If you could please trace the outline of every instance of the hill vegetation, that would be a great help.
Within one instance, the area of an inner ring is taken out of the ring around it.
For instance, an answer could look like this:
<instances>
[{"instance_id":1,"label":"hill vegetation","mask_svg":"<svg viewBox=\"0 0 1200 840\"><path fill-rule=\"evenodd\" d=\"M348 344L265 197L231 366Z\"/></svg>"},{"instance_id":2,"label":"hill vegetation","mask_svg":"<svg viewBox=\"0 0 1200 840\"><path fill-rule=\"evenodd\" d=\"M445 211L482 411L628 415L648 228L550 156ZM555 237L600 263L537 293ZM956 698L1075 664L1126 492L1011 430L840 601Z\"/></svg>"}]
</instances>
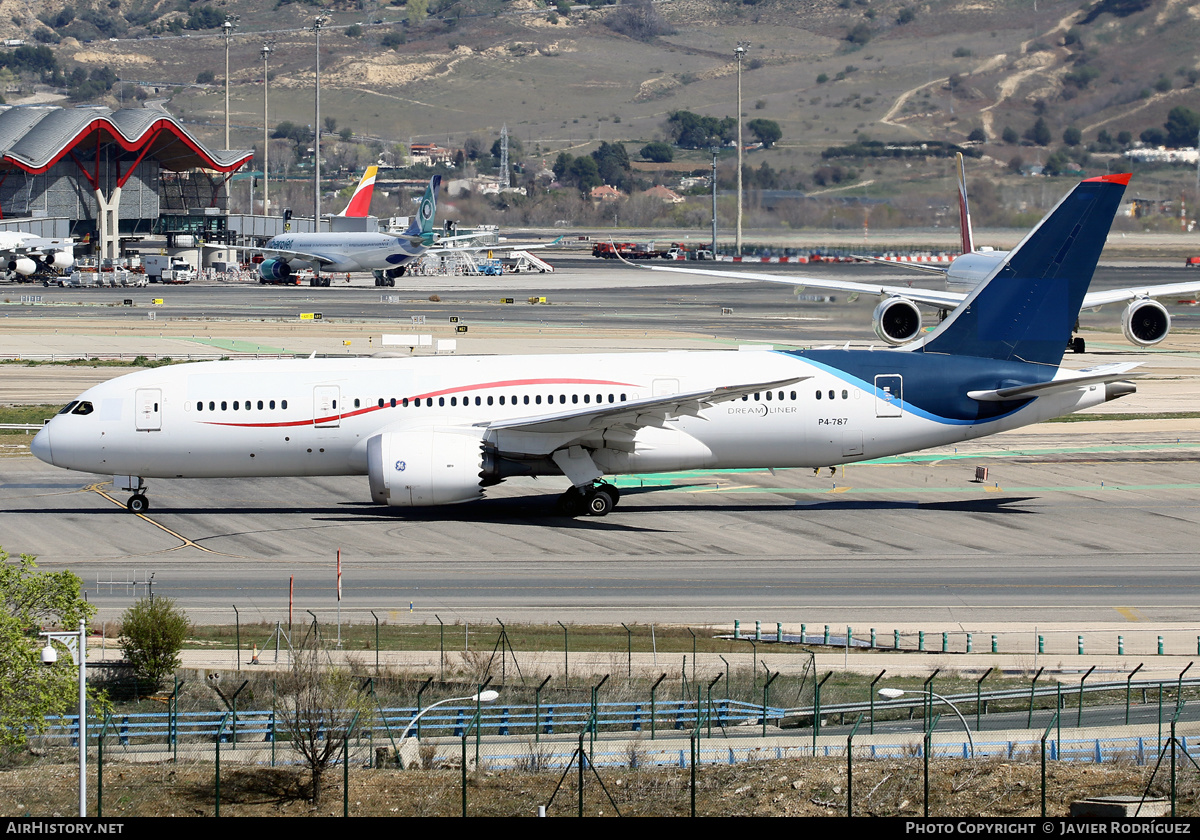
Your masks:
<instances>
[{"instance_id":1,"label":"hill vegetation","mask_svg":"<svg viewBox=\"0 0 1200 840\"><path fill-rule=\"evenodd\" d=\"M500 157L477 153L494 145L504 124L523 152L510 155L513 182L528 194L460 201L463 219L521 223L612 219L578 194L593 178L582 161L609 144L602 157L625 156L597 177L625 191L707 174L712 146L720 147L721 182L731 182L738 119L748 143L759 143L746 160L752 190L767 182L823 196L824 208L749 197L750 222L758 225L837 224L831 198L865 200L863 214L840 213L843 225L887 224L886 216L931 225L951 200L951 164L938 158L961 147L976 157L969 173L996 182L999 220L1016 224L1060 195L1029 172L1068 176L1129 168L1119 156L1133 145L1193 142L1200 127L1200 65L1190 44L1200 13L1184 0L1095 0L1088 3L1011 0L985 4L883 0L637 0L547 4L538 0L423 0L365 5L347 0L260 4L242 0L84 0L43 2L34 18L23 3L0 0L0 33L27 43L0 52L0 78L10 103L56 96L117 106L157 100L213 143L224 120L224 15L238 16L230 48L233 145L261 147L264 69L271 86L271 140L272 181L282 198L302 206L304 169L311 165L314 13L330 14L321 39L322 111L338 128L323 127L323 169L347 182L366 163L400 164L412 142L435 142L457 153L448 177L493 171ZM1200 206L1190 170L1162 165L1140 165L1138 193ZM707 224L699 200L668 208L632 206L621 216L633 225L643 216L675 225ZM544 177L563 153L578 165L573 181ZM737 115L737 43L748 44L741 67L742 111ZM260 58L265 36L273 48L266 63ZM433 172L417 168L403 176L417 180Z\"/></svg>"}]
</instances>

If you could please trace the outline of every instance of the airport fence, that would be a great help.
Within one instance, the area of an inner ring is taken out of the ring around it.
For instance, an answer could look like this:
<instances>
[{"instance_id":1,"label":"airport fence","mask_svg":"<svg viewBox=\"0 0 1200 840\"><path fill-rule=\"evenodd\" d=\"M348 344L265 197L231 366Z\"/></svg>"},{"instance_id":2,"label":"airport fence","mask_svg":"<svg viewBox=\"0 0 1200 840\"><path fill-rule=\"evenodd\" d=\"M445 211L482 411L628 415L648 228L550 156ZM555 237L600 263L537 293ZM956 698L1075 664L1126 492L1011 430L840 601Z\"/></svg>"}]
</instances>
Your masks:
<instances>
[{"instance_id":1,"label":"airport fence","mask_svg":"<svg viewBox=\"0 0 1200 840\"><path fill-rule=\"evenodd\" d=\"M837 673L780 674L748 686L749 675L736 675L728 695L719 688L726 677L600 677L567 686L558 680L374 677L325 662L307 700L286 674L182 676L170 689L139 697L118 697L87 725L88 811L94 816L299 814L354 815L533 815L544 807L550 815L827 814L934 816L1064 816L1072 801L1102 794L1125 794L1142 815L1200 816L1200 684L1182 678L1167 682L1112 680L1088 686L1040 685L1028 675L985 690L933 671L926 679L909 679L900 697L879 697L879 679L850 683ZM78 718L67 718L6 756L0 779L0 813L39 816L75 813ZM771 697L806 701L780 706Z\"/></svg>"}]
</instances>

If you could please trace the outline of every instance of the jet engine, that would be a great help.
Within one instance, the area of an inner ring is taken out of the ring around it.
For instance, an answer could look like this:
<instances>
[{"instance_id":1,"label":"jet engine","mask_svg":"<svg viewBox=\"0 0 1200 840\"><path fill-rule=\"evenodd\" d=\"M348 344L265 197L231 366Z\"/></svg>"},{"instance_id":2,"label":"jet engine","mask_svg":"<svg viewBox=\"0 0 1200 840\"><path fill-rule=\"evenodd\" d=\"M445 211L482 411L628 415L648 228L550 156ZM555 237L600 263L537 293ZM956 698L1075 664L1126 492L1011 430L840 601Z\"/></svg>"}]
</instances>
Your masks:
<instances>
[{"instance_id":1,"label":"jet engine","mask_svg":"<svg viewBox=\"0 0 1200 840\"><path fill-rule=\"evenodd\" d=\"M876 335L883 341L893 345L903 344L917 337L922 327L921 313L916 304L906 298L898 297L890 297L880 302L874 311L873 318Z\"/></svg>"},{"instance_id":2,"label":"jet engine","mask_svg":"<svg viewBox=\"0 0 1200 840\"><path fill-rule=\"evenodd\" d=\"M1132 302L1123 313L1122 320L1123 333L1129 342L1142 347L1152 346L1162 341L1169 333L1171 322L1170 315L1164 306L1152 299L1141 299Z\"/></svg>"},{"instance_id":3,"label":"jet engine","mask_svg":"<svg viewBox=\"0 0 1200 840\"><path fill-rule=\"evenodd\" d=\"M74 258L71 251L48 251L43 254L42 263L43 267L51 269L66 269L71 267L74 263Z\"/></svg>"},{"instance_id":4,"label":"jet engine","mask_svg":"<svg viewBox=\"0 0 1200 840\"><path fill-rule=\"evenodd\" d=\"M286 281L292 274L291 268L288 262L281 259L272 258L266 259L259 265L259 273L261 278L266 281Z\"/></svg>"},{"instance_id":5,"label":"jet engine","mask_svg":"<svg viewBox=\"0 0 1200 840\"><path fill-rule=\"evenodd\" d=\"M482 498L482 479L490 473L491 459L484 453L482 443L477 434L461 434L444 430L422 429L409 431L387 432L371 437L367 442L368 474L372 498L376 503L400 507L413 507L460 503Z\"/></svg>"},{"instance_id":6,"label":"jet engine","mask_svg":"<svg viewBox=\"0 0 1200 840\"><path fill-rule=\"evenodd\" d=\"M27 257L18 257L8 261L7 266L8 270L24 276L31 275L38 270L38 265L36 261Z\"/></svg>"}]
</instances>

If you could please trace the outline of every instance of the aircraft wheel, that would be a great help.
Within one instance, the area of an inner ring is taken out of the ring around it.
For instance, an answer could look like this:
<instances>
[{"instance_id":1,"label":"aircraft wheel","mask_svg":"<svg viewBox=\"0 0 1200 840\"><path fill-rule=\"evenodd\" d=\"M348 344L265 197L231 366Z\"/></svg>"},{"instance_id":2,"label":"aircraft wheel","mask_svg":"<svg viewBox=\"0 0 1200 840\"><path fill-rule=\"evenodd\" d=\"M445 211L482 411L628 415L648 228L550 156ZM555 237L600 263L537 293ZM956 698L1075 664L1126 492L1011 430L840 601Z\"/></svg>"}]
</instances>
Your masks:
<instances>
[{"instance_id":1,"label":"aircraft wheel","mask_svg":"<svg viewBox=\"0 0 1200 840\"><path fill-rule=\"evenodd\" d=\"M1077 354L1081 354L1085 352L1086 348L1085 340L1081 337L1075 337L1071 342L1071 348L1073 353Z\"/></svg>"},{"instance_id":2,"label":"aircraft wheel","mask_svg":"<svg viewBox=\"0 0 1200 840\"><path fill-rule=\"evenodd\" d=\"M604 482L597 486L597 489L607 493L612 499L614 507L619 502L621 495L619 489L614 485L607 482Z\"/></svg>"},{"instance_id":3,"label":"aircraft wheel","mask_svg":"<svg viewBox=\"0 0 1200 840\"><path fill-rule=\"evenodd\" d=\"M615 501L612 495L606 490L602 488L594 491L590 494L587 500L587 513L592 516L602 517L607 515L614 507Z\"/></svg>"},{"instance_id":4,"label":"aircraft wheel","mask_svg":"<svg viewBox=\"0 0 1200 840\"><path fill-rule=\"evenodd\" d=\"M556 503L556 512L564 516L573 517L578 515L583 512L584 504L584 500L579 491L574 488L570 488L559 497Z\"/></svg>"},{"instance_id":5,"label":"aircraft wheel","mask_svg":"<svg viewBox=\"0 0 1200 840\"><path fill-rule=\"evenodd\" d=\"M127 504L127 508L129 512L137 514L146 512L149 508L148 498L144 494L138 493L130 497Z\"/></svg>"}]
</instances>

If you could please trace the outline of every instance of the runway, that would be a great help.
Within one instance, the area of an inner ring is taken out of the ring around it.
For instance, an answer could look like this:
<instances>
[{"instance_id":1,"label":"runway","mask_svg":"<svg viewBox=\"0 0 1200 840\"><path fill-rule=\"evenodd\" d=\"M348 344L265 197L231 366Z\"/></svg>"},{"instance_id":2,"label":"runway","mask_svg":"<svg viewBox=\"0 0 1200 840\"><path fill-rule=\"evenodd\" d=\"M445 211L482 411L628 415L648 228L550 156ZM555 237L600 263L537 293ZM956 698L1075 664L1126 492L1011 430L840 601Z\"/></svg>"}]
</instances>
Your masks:
<instances>
[{"instance_id":1,"label":"runway","mask_svg":"<svg viewBox=\"0 0 1200 840\"><path fill-rule=\"evenodd\" d=\"M0 459L0 546L38 555L44 568L70 567L84 579L91 600L113 619L154 579L154 594L177 598L197 622L233 622L235 604L243 620L286 621L292 579L296 617L309 610L331 620L336 609L335 555L343 552L343 615L370 621L370 610L392 622L623 622L901 624L928 622L969 628L1068 622L1081 626L1192 625L1200 595L1195 547L1200 541L1200 420L1158 418L1163 412L1200 411L1200 346L1184 331L1151 352L1135 350L1119 339L1116 310L1087 315L1089 355L1064 360L1075 368L1099 361L1143 360L1148 372L1135 396L1098 409L1157 418L1043 425L970 444L813 475L812 470L701 472L621 478L622 502L609 517L564 519L550 513L565 480L510 480L489 490L485 502L430 510L391 510L370 505L366 477L151 482L149 514L127 514L106 477L67 473L20 455ZM223 341L261 341L291 352L357 352L360 341L422 313L448 335L451 311L470 326L459 352L730 348L748 340L810 345L840 338L869 341L871 301L798 301L789 287L673 278L663 285L641 286L643 271L591 266L545 276L556 285L547 305L501 304L495 289L437 277L439 303L420 290L200 286L142 290L46 290L57 302L8 306L0 353L44 343L74 348L212 346ZM73 368L61 389L51 368L0 369L1 397L73 394L87 376ZM1189 279L1182 269L1102 269L1097 287ZM166 301L151 324L146 306L124 307L120 299L153 295ZM1178 328L1194 324L1195 309L1170 303ZM320 307L324 320L298 328L295 313ZM519 296L516 278L505 278L504 295ZM86 374L104 380L119 371L98 369ZM987 482L974 481L976 467L988 467ZM405 295L403 304L380 302L387 295Z\"/></svg>"}]
</instances>

